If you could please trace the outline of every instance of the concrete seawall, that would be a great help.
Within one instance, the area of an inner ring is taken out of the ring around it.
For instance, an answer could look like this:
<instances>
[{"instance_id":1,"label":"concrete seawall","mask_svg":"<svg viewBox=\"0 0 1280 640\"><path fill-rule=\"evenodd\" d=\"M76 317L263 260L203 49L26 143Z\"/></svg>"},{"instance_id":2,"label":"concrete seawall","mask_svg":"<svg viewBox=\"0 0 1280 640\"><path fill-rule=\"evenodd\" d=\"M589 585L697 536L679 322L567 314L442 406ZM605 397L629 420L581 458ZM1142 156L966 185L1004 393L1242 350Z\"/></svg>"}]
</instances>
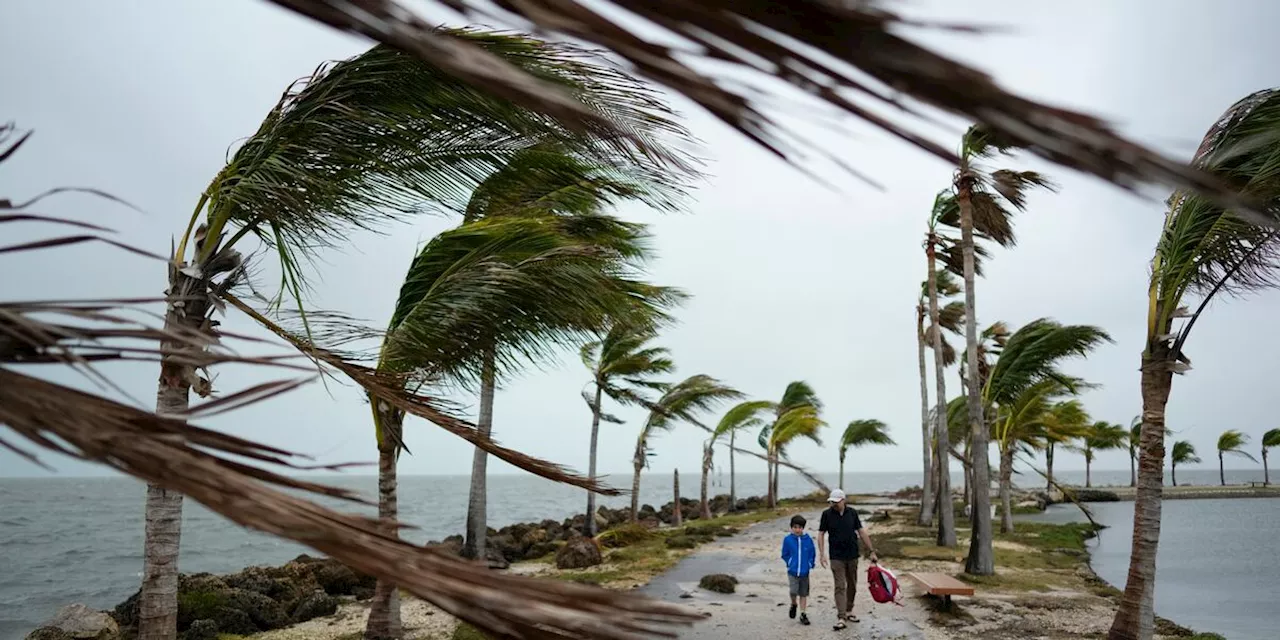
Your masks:
<instances>
[{"instance_id":1,"label":"concrete seawall","mask_svg":"<svg viewBox=\"0 0 1280 640\"><path fill-rule=\"evenodd\" d=\"M1266 486L1230 485L1228 486L1182 486L1176 487L1168 486L1164 487L1163 496L1164 500L1191 499L1225 499L1248 498L1280 498L1280 486ZM1113 493L1119 500L1130 501L1134 499L1136 491L1133 487L1095 487L1087 491Z\"/></svg>"}]
</instances>

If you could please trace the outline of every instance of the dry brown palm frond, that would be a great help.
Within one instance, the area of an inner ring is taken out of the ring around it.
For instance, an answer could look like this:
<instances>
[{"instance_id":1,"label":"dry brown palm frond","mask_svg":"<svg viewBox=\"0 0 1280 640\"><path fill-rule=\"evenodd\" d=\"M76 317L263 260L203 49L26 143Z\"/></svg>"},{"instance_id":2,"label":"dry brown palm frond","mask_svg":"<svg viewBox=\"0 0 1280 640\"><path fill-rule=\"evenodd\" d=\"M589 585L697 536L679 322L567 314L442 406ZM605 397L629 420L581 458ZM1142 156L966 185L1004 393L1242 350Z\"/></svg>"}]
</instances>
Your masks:
<instances>
[{"instance_id":1,"label":"dry brown palm frond","mask_svg":"<svg viewBox=\"0 0 1280 640\"><path fill-rule=\"evenodd\" d=\"M580 0L438 0L434 3L483 22L525 23L530 27L602 46L626 60L637 72L683 94L732 127L773 152L794 160L790 144L800 138L774 122L750 85L722 82L685 61L696 57L792 85L844 113L871 124L950 162L957 160L947 146L927 137L918 126L927 120L899 95L989 126L1000 139L1047 159L1128 188L1151 182L1190 189L1237 208L1255 224L1278 225L1259 202L1245 202L1237 191L1208 173L1170 159L1122 137L1099 118L1033 101L1009 92L983 72L939 54L894 33L899 26L919 24L875 7L875 2L842 3L829 0L790 0L783 11L775 0L606 0L607 14ZM470 84L580 127L602 125L599 115L555 87L531 77L493 55L437 29L397 0L270 0L342 30L363 34L414 54ZM629 25L642 25L651 35L658 26L657 38L643 36ZM683 42L679 47L667 44L673 35ZM895 112L895 117L881 116L879 110ZM964 26L943 28L977 31ZM610 17L627 14L624 22Z\"/></svg>"},{"instance_id":2,"label":"dry brown palm frond","mask_svg":"<svg viewBox=\"0 0 1280 640\"><path fill-rule=\"evenodd\" d=\"M372 396L403 412L423 418L485 451L521 469L555 482L573 485L604 495L621 495L621 491L576 473L559 464L533 457L502 446L481 432L471 423L440 409L440 402L433 398L407 389L410 379L403 374L378 370L351 362L328 350L321 348L304 338L286 330L232 294L225 294L225 301L243 312L309 357L342 373Z\"/></svg>"},{"instance_id":3,"label":"dry brown palm frond","mask_svg":"<svg viewBox=\"0 0 1280 640\"><path fill-rule=\"evenodd\" d=\"M287 452L201 428L0 368L0 422L38 446L107 466L190 497L240 525L306 544L361 572L386 579L458 617L501 637L546 638L588 637L622 639L664 634L664 626L690 623L702 616L686 608L578 584L495 574L482 565L466 562L404 542L382 531L378 521L335 511L275 489L271 485L350 500L357 498L344 490L295 479L226 458L224 454L293 467ZM0 438L0 446L33 457L12 443Z\"/></svg>"}]
</instances>

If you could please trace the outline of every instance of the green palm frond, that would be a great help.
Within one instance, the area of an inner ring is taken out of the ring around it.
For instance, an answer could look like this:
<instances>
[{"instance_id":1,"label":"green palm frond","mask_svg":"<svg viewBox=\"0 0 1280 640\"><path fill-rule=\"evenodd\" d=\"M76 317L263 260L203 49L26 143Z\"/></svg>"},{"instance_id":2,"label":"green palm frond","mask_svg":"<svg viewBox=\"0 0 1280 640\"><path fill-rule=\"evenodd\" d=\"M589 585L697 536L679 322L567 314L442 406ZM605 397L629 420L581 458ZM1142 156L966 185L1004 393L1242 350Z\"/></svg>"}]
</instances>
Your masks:
<instances>
[{"instance_id":1,"label":"green palm frond","mask_svg":"<svg viewBox=\"0 0 1280 640\"><path fill-rule=\"evenodd\" d=\"M741 399L744 394L707 375L697 374L671 386L656 402L649 404L650 412L640 431L637 441L637 453L648 453L650 438L657 432L669 431L680 421L698 424L698 415L711 409L723 402Z\"/></svg>"},{"instance_id":2,"label":"green palm frond","mask_svg":"<svg viewBox=\"0 0 1280 640\"><path fill-rule=\"evenodd\" d=\"M712 441L733 431L744 430L762 426L764 416L773 412L774 404L769 401L756 400L743 402L730 408L724 415L713 431Z\"/></svg>"},{"instance_id":3,"label":"green palm frond","mask_svg":"<svg viewBox=\"0 0 1280 640\"><path fill-rule=\"evenodd\" d=\"M1063 382L1068 380L1056 369L1060 362L1068 358L1085 356L1099 344L1111 341L1109 335L1100 328L1086 325L1063 325L1049 319L1042 318L1029 323L1010 336L991 371L984 390L986 400L995 404L1008 404L1014 402L1021 393L1046 378L1053 378Z\"/></svg>"},{"instance_id":4,"label":"green palm frond","mask_svg":"<svg viewBox=\"0 0 1280 640\"><path fill-rule=\"evenodd\" d=\"M951 333L959 335L963 332L963 327L965 316L965 304L961 301L951 301L939 310L939 325L945 330Z\"/></svg>"},{"instance_id":5,"label":"green palm frond","mask_svg":"<svg viewBox=\"0 0 1280 640\"><path fill-rule=\"evenodd\" d=\"M792 409L803 406L812 406L819 412L822 407L822 403L813 388L806 381L792 381L786 388L780 401L777 406L779 416Z\"/></svg>"},{"instance_id":6,"label":"green palm frond","mask_svg":"<svg viewBox=\"0 0 1280 640\"><path fill-rule=\"evenodd\" d=\"M790 443L800 438L808 439L821 446L822 442L820 434L821 430L827 425L820 417L819 409L811 404L803 404L786 411L777 419L768 435L769 450L781 453Z\"/></svg>"},{"instance_id":7,"label":"green palm frond","mask_svg":"<svg viewBox=\"0 0 1280 640\"><path fill-rule=\"evenodd\" d=\"M1274 230L1250 224L1231 211L1202 196L1177 191L1169 200L1169 209L1152 263L1150 306L1148 316L1148 350L1175 337L1171 355L1177 358L1194 322L1217 294L1237 295L1276 285L1280 254ZM1233 105L1206 134L1192 164L1219 176L1245 196L1274 206L1280 202L1280 89L1270 89L1254 93ZM1180 307L1187 293L1198 295L1201 301L1194 314ZM1172 320L1189 315L1191 319L1177 332L1172 332Z\"/></svg>"},{"instance_id":8,"label":"green palm frond","mask_svg":"<svg viewBox=\"0 0 1280 640\"><path fill-rule=\"evenodd\" d=\"M666 348L649 346L649 342L656 337L656 332L651 323L620 322L614 318L602 339L583 345L581 352L583 363L593 373L593 383L600 386L603 393L615 401L625 405L650 403L644 391L667 391L670 385L654 378L669 374L675 370L675 365Z\"/></svg>"},{"instance_id":9,"label":"green palm frond","mask_svg":"<svg viewBox=\"0 0 1280 640\"><path fill-rule=\"evenodd\" d=\"M841 437L839 451L839 459L843 462L846 456L847 450L852 447L860 447L870 445L896 445L896 443L888 433L888 426L882 421L871 419L852 420L847 426Z\"/></svg>"},{"instance_id":10,"label":"green palm frond","mask_svg":"<svg viewBox=\"0 0 1280 640\"><path fill-rule=\"evenodd\" d=\"M1093 452L1099 451L1120 449L1126 446L1128 432L1122 425L1100 421L1090 426L1082 440L1084 451L1091 457Z\"/></svg>"},{"instance_id":11,"label":"green palm frond","mask_svg":"<svg viewBox=\"0 0 1280 640\"><path fill-rule=\"evenodd\" d=\"M1269 430L1264 434L1261 443L1264 449L1280 446L1280 428Z\"/></svg>"},{"instance_id":12,"label":"green palm frond","mask_svg":"<svg viewBox=\"0 0 1280 640\"><path fill-rule=\"evenodd\" d=\"M1199 463L1203 461L1198 456L1194 446L1189 441L1176 441L1172 447L1171 458L1173 464Z\"/></svg>"},{"instance_id":13,"label":"green palm frond","mask_svg":"<svg viewBox=\"0 0 1280 640\"><path fill-rule=\"evenodd\" d=\"M1057 443L1061 434L1049 434L1050 425L1056 422L1052 413L1060 398L1072 393L1072 388L1054 377L1046 377L1029 386L1011 403L1000 406L993 429L993 439L999 443L1002 449L1020 441L1034 449L1041 449L1049 439ZM1075 416L1070 415L1071 411L1063 408L1068 417L1081 418L1082 410Z\"/></svg>"},{"instance_id":14,"label":"green palm frond","mask_svg":"<svg viewBox=\"0 0 1280 640\"><path fill-rule=\"evenodd\" d=\"M1053 404L1042 419L1045 426L1045 436L1047 441L1056 444L1065 444L1084 436L1093 421L1087 411L1078 399L1059 401Z\"/></svg>"},{"instance_id":15,"label":"green palm frond","mask_svg":"<svg viewBox=\"0 0 1280 640\"><path fill-rule=\"evenodd\" d=\"M1242 456L1252 461L1258 461L1251 455L1242 449L1250 440L1249 436L1238 430L1228 430L1221 434L1217 442L1217 449L1220 454L1230 453Z\"/></svg>"}]
</instances>

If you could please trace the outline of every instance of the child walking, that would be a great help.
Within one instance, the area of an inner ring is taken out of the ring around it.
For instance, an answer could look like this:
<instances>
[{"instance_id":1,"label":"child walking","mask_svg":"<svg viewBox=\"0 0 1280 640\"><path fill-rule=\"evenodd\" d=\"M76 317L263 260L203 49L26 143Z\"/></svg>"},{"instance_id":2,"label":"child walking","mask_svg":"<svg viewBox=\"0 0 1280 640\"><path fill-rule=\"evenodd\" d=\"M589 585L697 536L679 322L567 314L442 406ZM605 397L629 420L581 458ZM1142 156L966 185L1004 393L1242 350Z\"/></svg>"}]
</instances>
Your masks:
<instances>
[{"instance_id":1,"label":"child walking","mask_svg":"<svg viewBox=\"0 0 1280 640\"><path fill-rule=\"evenodd\" d=\"M807 615L807 600L810 588L809 574L815 565L816 557L816 548L813 540L804 530L807 521L802 515L795 515L790 522L790 533L784 537L781 550L781 558L786 563L789 583L791 605L789 609L789 617L793 619L797 618L797 604L799 609L799 622L804 625L809 625L810 621Z\"/></svg>"}]
</instances>

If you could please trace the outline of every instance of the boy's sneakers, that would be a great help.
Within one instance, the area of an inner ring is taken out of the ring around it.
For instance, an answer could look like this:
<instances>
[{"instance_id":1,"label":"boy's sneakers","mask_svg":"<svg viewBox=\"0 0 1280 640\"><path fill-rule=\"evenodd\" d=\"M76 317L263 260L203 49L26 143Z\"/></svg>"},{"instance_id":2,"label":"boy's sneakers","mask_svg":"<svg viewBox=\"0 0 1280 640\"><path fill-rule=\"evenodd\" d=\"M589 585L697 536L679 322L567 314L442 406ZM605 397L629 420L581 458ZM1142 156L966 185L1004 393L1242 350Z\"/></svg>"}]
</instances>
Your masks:
<instances>
[{"instance_id":1,"label":"boy's sneakers","mask_svg":"<svg viewBox=\"0 0 1280 640\"><path fill-rule=\"evenodd\" d=\"M794 603L790 605L789 613L788 614L790 619L795 619L797 615L797 604Z\"/></svg>"},{"instance_id":2,"label":"boy's sneakers","mask_svg":"<svg viewBox=\"0 0 1280 640\"><path fill-rule=\"evenodd\" d=\"M800 623L807 626L811 624L809 619L806 613L801 613L799 617Z\"/></svg>"}]
</instances>

